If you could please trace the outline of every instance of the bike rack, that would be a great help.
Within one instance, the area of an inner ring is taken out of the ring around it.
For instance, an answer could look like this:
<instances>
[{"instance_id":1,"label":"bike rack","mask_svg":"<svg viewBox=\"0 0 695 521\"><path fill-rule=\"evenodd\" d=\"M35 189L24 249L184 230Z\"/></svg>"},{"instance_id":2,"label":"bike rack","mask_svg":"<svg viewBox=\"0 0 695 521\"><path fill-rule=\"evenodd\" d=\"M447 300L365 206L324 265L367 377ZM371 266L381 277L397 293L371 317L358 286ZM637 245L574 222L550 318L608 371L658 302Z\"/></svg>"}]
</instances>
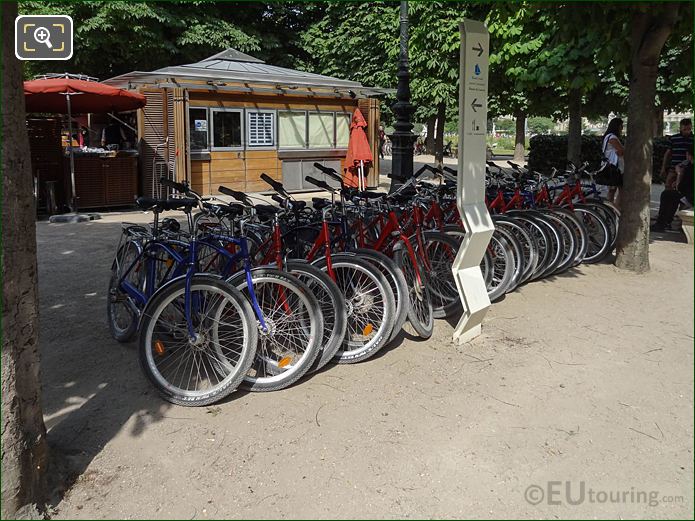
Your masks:
<instances>
[{"instance_id":1,"label":"bike rack","mask_svg":"<svg viewBox=\"0 0 695 521\"><path fill-rule=\"evenodd\" d=\"M458 161L457 188L457 203L465 229L465 234L452 268L464 311L453 335L454 340L460 344L470 341L481 333L481 323L490 305L486 285L479 266L494 231L494 225L485 204L486 142L488 73L489 57L489 33L483 22L465 19L460 25L461 42L460 59L459 122L460 150Z\"/></svg>"}]
</instances>

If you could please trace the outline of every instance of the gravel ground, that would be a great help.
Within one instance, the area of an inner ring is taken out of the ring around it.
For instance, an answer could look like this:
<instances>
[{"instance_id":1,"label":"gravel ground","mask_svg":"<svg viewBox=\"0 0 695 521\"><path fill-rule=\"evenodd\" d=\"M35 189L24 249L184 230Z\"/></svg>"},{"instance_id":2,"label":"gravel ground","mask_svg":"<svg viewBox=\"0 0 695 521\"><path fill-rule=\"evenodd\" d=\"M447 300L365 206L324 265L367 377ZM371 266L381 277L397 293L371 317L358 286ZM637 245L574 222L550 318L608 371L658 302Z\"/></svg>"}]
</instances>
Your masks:
<instances>
[{"instance_id":1,"label":"gravel ground","mask_svg":"<svg viewBox=\"0 0 695 521\"><path fill-rule=\"evenodd\" d=\"M38 223L44 402L49 439L69 467L72 486L54 508L54 519L145 518L149 519L474 517L489 518L693 518L693 247L663 239L652 243L652 272L639 276L620 272L610 265L584 266L563 275L524 286L492 307L484 322L482 336L461 347L451 342L452 324L439 320L433 337L425 342L408 337L363 365L331 367L284 391L258 394L237 393L216 406L192 410L168 405L159 398L140 373L134 345L120 345L110 338L106 324L105 293L111 259L119 233L121 215L113 214L98 222L58 225ZM129 221L147 219L140 214L128 214Z\"/></svg>"}]
</instances>

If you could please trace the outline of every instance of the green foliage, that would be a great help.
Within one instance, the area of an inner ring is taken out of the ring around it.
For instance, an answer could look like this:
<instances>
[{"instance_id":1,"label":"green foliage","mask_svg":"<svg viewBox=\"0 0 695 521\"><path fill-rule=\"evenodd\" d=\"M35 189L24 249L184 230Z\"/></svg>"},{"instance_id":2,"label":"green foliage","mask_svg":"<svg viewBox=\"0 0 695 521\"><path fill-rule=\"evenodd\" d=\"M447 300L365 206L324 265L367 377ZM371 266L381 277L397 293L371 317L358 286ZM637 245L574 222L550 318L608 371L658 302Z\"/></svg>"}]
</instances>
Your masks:
<instances>
[{"instance_id":1,"label":"green foliage","mask_svg":"<svg viewBox=\"0 0 695 521\"><path fill-rule=\"evenodd\" d=\"M254 54L262 59L272 58L274 64L291 66L293 61L305 58L305 54L298 44L299 32L314 19L315 9L310 5L298 11L296 3L269 4L221 3L208 0L159 2L153 1L85 1L65 2L58 0L26 1L20 3L20 14L67 14L73 17L75 29L75 51L72 60L60 64L60 71L83 73L103 79L134 70L150 70L199 60L229 47ZM25 74L29 76L43 72L57 71L54 62L28 62Z\"/></svg>"},{"instance_id":2,"label":"green foliage","mask_svg":"<svg viewBox=\"0 0 695 521\"><path fill-rule=\"evenodd\" d=\"M537 134L548 134L553 130L555 126L555 122L551 118L543 117L532 117L528 119L528 128L532 133Z\"/></svg>"},{"instance_id":3,"label":"green foliage","mask_svg":"<svg viewBox=\"0 0 695 521\"><path fill-rule=\"evenodd\" d=\"M75 22L75 58L60 64L60 70L85 73L102 79L133 70L147 70L199 60L229 46L277 65L346 78L381 87L395 88L399 45L399 2L216 2L211 0L133 1L92 0L65 2L60 0L20 1L21 14L70 14ZM447 104L447 121L456 118L458 106L459 24L464 17L485 20L490 31L490 69L488 109L490 117L520 113L557 119L566 115L568 89L580 89L584 99L583 114L590 117L625 111L627 105L629 57L629 23L632 12L648 4L597 3L467 2L413 0L409 1L411 88L416 120L425 121L436 113L438 103ZM657 105L666 109L685 110L692 107L692 4L682 3L679 24L662 53L657 84ZM26 62L26 75L57 70L54 62ZM391 113L384 109L384 119L388 124ZM393 97L384 98L386 108L393 101Z\"/></svg>"},{"instance_id":4,"label":"green foliage","mask_svg":"<svg viewBox=\"0 0 695 521\"><path fill-rule=\"evenodd\" d=\"M495 120L495 127L496 131L506 133L510 133L515 131L515 122L513 119L505 118L499 118Z\"/></svg>"}]
</instances>

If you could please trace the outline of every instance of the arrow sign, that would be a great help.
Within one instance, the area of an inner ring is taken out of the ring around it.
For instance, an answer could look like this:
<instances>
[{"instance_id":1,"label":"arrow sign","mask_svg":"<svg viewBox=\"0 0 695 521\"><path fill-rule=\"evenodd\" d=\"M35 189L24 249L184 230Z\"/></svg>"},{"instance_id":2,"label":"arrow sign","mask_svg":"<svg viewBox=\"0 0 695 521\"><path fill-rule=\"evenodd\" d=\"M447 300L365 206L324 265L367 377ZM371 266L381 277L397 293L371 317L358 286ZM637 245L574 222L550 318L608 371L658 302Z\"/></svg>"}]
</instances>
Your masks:
<instances>
[{"instance_id":1,"label":"arrow sign","mask_svg":"<svg viewBox=\"0 0 695 521\"><path fill-rule=\"evenodd\" d=\"M474 112L478 112L477 111L476 109L482 107L483 105L479 103L477 103L477 98L474 98L474 99L471 104L471 106Z\"/></svg>"},{"instance_id":2,"label":"arrow sign","mask_svg":"<svg viewBox=\"0 0 695 521\"><path fill-rule=\"evenodd\" d=\"M472 50L478 51L477 52L478 57L482 56L484 50L481 44L481 43L478 42L477 47L473 47Z\"/></svg>"}]
</instances>

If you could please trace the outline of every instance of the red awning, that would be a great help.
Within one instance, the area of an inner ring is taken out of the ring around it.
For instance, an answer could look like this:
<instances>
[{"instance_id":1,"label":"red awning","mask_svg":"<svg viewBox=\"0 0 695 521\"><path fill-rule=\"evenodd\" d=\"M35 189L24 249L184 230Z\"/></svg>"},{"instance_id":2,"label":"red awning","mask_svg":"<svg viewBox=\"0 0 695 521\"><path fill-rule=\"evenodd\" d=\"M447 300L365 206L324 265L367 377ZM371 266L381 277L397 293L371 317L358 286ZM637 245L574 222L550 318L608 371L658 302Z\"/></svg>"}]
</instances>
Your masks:
<instances>
[{"instance_id":1,"label":"red awning","mask_svg":"<svg viewBox=\"0 0 695 521\"><path fill-rule=\"evenodd\" d=\"M146 98L141 94L117 88L97 82L68 78L53 78L28 81L24 81L24 88L27 112L68 113L66 93L70 93L71 109L72 114L91 113L121 112L141 108L146 105Z\"/></svg>"},{"instance_id":2,"label":"red awning","mask_svg":"<svg viewBox=\"0 0 695 521\"><path fill-rule=\"evenodd\" d=\"M350 136L347 154L345 164L346 172L344 178L344 182L347 186L358 187L360 184L359 180L360 168L362 168L361 174L364 176L366 172L364 167L373 162L373 158L366 134L364 129L367 127L367 123L360 110L356 108L353 115L350 127Z\"/></svg>"}]
</instances>

